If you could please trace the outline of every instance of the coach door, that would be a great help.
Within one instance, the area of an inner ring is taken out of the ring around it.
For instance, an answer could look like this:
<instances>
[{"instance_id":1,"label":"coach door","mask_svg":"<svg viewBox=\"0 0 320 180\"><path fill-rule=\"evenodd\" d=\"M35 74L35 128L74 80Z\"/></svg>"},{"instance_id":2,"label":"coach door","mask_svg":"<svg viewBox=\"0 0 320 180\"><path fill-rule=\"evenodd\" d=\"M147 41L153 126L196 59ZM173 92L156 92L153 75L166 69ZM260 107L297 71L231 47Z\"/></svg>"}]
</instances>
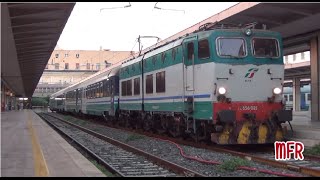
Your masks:
<instances>
[{"instance_id":1,"label":"coach door","mask_svg":"<svg viewBox=\"0 0 320 180\"><path fill-rule=\"evenodd\" d=\"M185 73L185 90L188 91L194 91L194 73L195 57L197 57L195 53L196 53L195 48L196 50L197 40L197 36L196 36L188 38L184 42L184 46L183 44L184 50L184 55Z\"/></svg>"}]
</instances>

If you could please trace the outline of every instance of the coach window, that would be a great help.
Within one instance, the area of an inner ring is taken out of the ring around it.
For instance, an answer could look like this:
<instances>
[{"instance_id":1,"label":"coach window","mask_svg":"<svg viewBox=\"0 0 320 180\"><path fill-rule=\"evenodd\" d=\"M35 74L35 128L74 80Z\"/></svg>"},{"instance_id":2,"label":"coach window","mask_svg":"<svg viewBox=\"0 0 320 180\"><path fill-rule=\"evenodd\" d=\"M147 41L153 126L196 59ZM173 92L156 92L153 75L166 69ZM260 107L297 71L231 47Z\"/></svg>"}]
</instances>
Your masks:
<instances>
[{"instance_id":1,"label":"coach window","mask_svg":"<svg viewBox=\"0 0 320 180\"><path fill-rule=\"evenodd\" d=\"M165 92L165 71L161 71L163 72L156 73L156 91L157 93L161 92Z\"/></svg>"},{"instance_id":2,"label":"coach window","mask_svg":"<svg viewBox=\"0 0 320 180\"><path fill-rule=\"evenodd\" d=\"M100 89L99 94L100 92L100 97L103 97L103 82L100 82Z\"/></svg>"},{"instance_id":3,"label":"coach window","mask_svg":"<svg viewBox=\"0 0 320 180\"><path fill-rule=\"evenodd\" d=\"M189 42L187 46L188 52L188 60L192 60L194 57L194 46L192 42L190 42L190 44Z\"/></svg>"},{"instance_id":4,"label":"coach window","mask_svg":"<svg viewBox=\"0 0 320 180\"><path fill-rule=\"evenodd\" d=\"M201 59L205 59L210 57L209 44L208 40L206 39L202 40L201 39L198 43L198 57Z\"/></svg>"},{"instance_id":5,"label":"coach window","mask_svg":"<svg viewBox=\"0 0 320 180\"><path fill-rule=\"evenodd\" d=\"M127 91L126 92L127 96L132 96L132 80L130 79L131 80L127 80L127 89L126 87Z\"/></svg>"},{"instance_id":6,"label":"coach window","mask_svg":"<svg viewBox=\"0 0 320 180\"><path fill-rule=\"evenodd\" d=\"M140 78L135 78L134 81L134 95L140 95Z\"/></svg>"},{"instance_id":7,"label":"coach window","mask_svg":"<svg viewBox=\"0 0 320 180\"><path fill-rule=\"evenodd\" d=\"M310 101L311 101L311 94L309 92L307 95L307 100Z\"/></svg>"},{"instance_id":8,"label":"coach window","mask_svg":"<svg viewBox=\"0 0 320 180\"><path fill-rule=\"evenodd\" d=\"M147 75L146 78L146 94L152 94L153 92L153 74L149 74L151 75Z\"/></svg>"},{"instance_id":9,"label":"coach window","mask_svg":"<svg viewBox=\"0 0 320 180\"><path fill-rule=\"evenodd\" d=\"M217 52L220 57L230 58L234 58L242 57L246 56L246 52L245 43L244 39L240 38L218 38L217 41Z\"/></svg>"},{"instance_id":10,"label":"coach window","mask_svg":"<svg viewBox=\"0 0 320 180\"><path fill-rule=\"evenodd\" d=\"M286 94L283 95L283 96L286 102L288 101L288 98Z\"/></svg>"},{"instance_id":11,"label":"coach window","mask_svg":"<svg viewBox=\"0 0 320 180\"><path fill-rule=\"evenodd\" d=\"M96 83L95 86L95 94L96 92L95 97L98 98L99 96L99 83Z\"/></svg>"},{"instance_id":12,"label":"coach window","mask_svg":"<svg viewBox=\"0 0 320 180\"><path fill-rule=\"evenodd\" d=\"M126 96L126 81L122 81L121 84L121 92L122 96Z\"/></svg>"}]
</instances>

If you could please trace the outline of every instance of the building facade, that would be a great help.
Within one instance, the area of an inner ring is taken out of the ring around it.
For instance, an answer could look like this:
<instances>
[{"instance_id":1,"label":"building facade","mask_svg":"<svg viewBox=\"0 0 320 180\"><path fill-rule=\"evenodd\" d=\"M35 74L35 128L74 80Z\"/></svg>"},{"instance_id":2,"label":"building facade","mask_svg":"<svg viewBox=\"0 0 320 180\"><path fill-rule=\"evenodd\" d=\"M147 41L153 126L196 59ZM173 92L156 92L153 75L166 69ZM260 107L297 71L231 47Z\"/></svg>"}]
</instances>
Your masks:
<instances>
[{"instance_id":1,"label":"building facade","mask_svg":"<svg viewBox=\"0 0 320 180\"><path fill-rule=\"evenodd\" d=\"M60 90L93 74L99 71L116 63L125 59L131 55L130 51L112 51L105 49L100 48L100 50L65 50L56 48L53 52L48 62L36 88L33 94L33 97L46 97Z\"/></svg>"}]
</instances>

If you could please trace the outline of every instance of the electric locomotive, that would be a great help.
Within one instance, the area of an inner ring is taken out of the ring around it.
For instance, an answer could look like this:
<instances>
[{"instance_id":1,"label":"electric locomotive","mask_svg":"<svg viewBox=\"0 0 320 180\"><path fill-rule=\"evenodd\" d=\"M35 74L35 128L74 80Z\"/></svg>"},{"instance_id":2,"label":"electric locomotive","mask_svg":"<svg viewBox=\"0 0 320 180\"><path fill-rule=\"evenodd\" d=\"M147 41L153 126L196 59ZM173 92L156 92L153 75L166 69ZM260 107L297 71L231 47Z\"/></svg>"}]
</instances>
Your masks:
<instances>
[{"instance_id":1,"label":"electric locomotive","mask_svg":"<svg viewBox=\"0 0 320 180\"><path fill-rule=\"evenodd\" d=\"M126 60L121 65L110 67L118 70L114 73L115 87L111 94L106 92L106 96L113 97L101 102L99 92L109 91L103 83L97 86L91 86L90 82L98 84L104 79L96 80L92 79L82 83L96 94L89 97L91 105L96 104L100 107L105 103L112 105L81 112L90 114L101 115L106 119L127 127L142 128L147 131L169 134L174 137L192 138L197 141L208 140L218 144L258 144L273 143L284 138L285 130L281 124L292 120L292 111L284 109L282 94L284 75L284 69L281 34L264 29L255 29L256 23L244 26L238 26L227 24L209 23L202 26L196 31L162 45L141 53L136 57ZM83 108L89 107L88 101L81 101ZM88 99L87 93L81 93L80 98ZM79 90L84 86L78 85ZM63 90L55 95L61 94Z\"/></svg>"}]
</instances>

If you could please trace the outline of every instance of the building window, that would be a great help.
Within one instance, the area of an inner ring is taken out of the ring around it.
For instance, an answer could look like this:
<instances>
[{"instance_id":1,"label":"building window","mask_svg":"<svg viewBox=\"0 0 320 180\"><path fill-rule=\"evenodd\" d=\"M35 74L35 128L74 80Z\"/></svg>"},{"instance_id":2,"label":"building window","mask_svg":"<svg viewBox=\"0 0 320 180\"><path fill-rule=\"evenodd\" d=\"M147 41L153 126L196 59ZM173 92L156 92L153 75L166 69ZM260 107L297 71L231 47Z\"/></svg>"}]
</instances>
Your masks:
<instances>
[{"instance_id":1,"label":"building window","mask_svg":"<svg viewBox=\"0 0 320 180\"><path fill-rule=\"evenodd\" d=\"M76 54L76 58L79 58L79 54Z\"/></svg>"},{"instance_id":2,"label":"building window","mask_svg":"<svg viewBox=\"0 0 320 180\"><path fill-rule=\"evenodd\" d=\"M302 52L301 55L301 60L304 60L305 58L305 52Z\"/></svg>"},{"instance_id":3,"label":"building window","mask_svg":"<svg viewBox=\"0 0 320 180\"><path fill-rule=\"evenodd\" d=\"M90 70L90 63L87 63L87 70Z\"/></svg>"},{"instance_id":4,"label":"building window","mask_svg":"<svg viewBox=\"0 0 320 180\"><path fill-rule=\"evenodd\" d=\"M206 39L199 41L198 46L198 57L201 59L209 58L210 57L209 44L208 40Z\"/></svg>"},{"instance_id":5,"label":"building window","mask_svg":"<svg viewBox=\"0 0 320 180\"><path fill-rule=\"evenodd\" d=\"M48 63L45 68L46 69L48 69Z\"/></svg>"},{"instance_id":6,"label":"building window","mask_svg":"<svg viewBox=\"0 0 320 180\"><path fill-rule=\"evenodd\" d=\"M78 63L76 63L76 69L79 70L80 68L80 64Z\"/></svg>"},{"instance_id":7,"label":"building window","mask_svg":"<svg viewBox=\"0 0 320 180\"><path fill-rule=\"evenodd\" d=\"M159 92L165 92L165 71L161 71L163 72L156 73L156 90L157 94Z\"/></svg>"},{"instance_id":8,"label":"building window","mask_svg":"<svg viewBox=\"0 0 320 180\"><path fill-rule=\"evenodd\" d=\"M151 75L147 75L146 78L146 93L149 94L153 93L153 74L149 74Z\"/></svg>"},{"instance_id":9,"label":"building window","mask_svg":"<svg viewBox=\"0 0 320 180\"><path fill-rule=\"evenodd\" d=\"M187 47L188 51L188 60L192 60L194 57L194 47L193 43L188 43Z\"/></svg>"},{"instance_id":10,"label":"building window","mask_svg":"<svg viewBox=\"0 0 320 180\"><path fill-rule=\"evenodd\" d=\"M296 59L296 54L294 54L293 57L293 61L297 60Z\"/></svg>"},{"instance_id":11,"label":"building window","mask_svg":"<svg viewBox=\"0 0 320 180\"><path fill-rule=\"evenodd\" d=\"M68 57L68 53L67 54L66 52L65 57Z\"/></svg>"},{"instance_id":12,"label":"building window","mask_svg":"<svg viewBox=\"0 0 320 180\"><path fill-rule=\"evenodd\" d=\"M59 63L55 63L55 69L59 69Z\"/></svg>"},{"instance_id":13,"label":"building window","mask_svg":"<svg viewBox=\"0 0 320 180\"><path fill-rule=\"evenodd\" d=\"M134 81L134 95L139 95L140 93L140 78L135 78Z\"/></svg>"},{"instance_id":14,"label":"building window","mask_svg":"<svg viewBox=\"0 0 320 180\"><path fill-rule=\"evenodd\" d=\"M55 54L55 57L58 58L59 56L59 54Z\"/></svg>"},{"instance_id":15,"label":"building window","mask_svg":"<svg viewBox=\"0 0 320 180\"><path fill-rule=\"evenodd\" d=\"M96 69L99 70L100 70L100 63L97 63L96 65Z\"/></svg>"},{"instance_id":16,"label":"building window","mask_svg":"<svg viewBox=\"0 0 320 180\"><path fill-rule=\"evenodd\" d=\"M65 63L65 69L69 69L69 64L67 63Z\"/></svg>"}]
</instances>

